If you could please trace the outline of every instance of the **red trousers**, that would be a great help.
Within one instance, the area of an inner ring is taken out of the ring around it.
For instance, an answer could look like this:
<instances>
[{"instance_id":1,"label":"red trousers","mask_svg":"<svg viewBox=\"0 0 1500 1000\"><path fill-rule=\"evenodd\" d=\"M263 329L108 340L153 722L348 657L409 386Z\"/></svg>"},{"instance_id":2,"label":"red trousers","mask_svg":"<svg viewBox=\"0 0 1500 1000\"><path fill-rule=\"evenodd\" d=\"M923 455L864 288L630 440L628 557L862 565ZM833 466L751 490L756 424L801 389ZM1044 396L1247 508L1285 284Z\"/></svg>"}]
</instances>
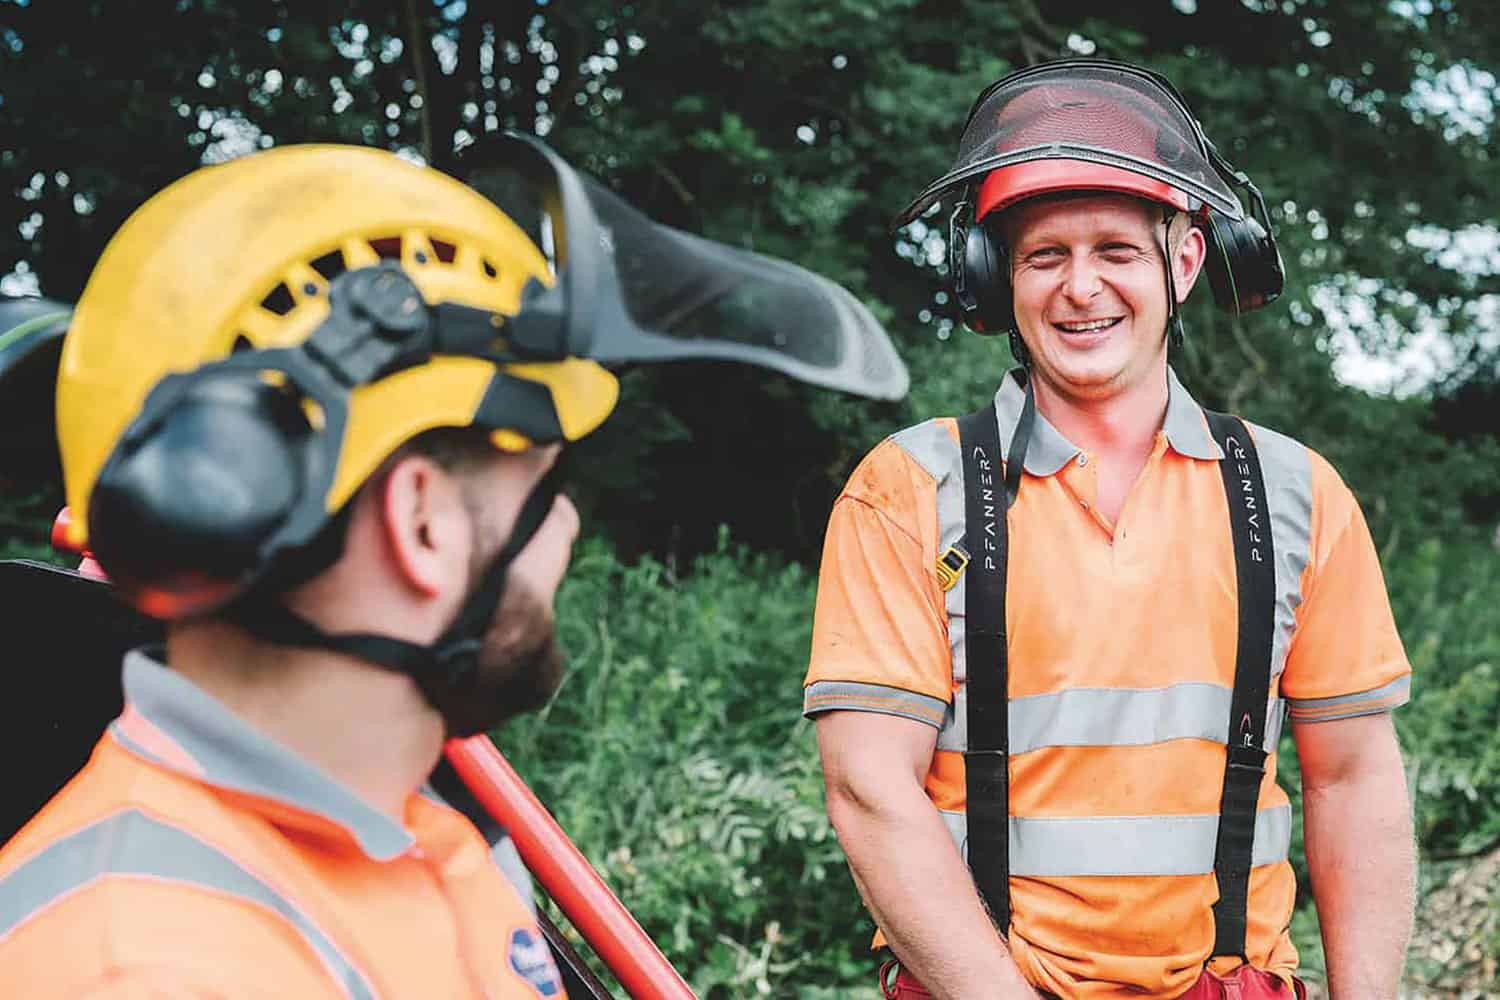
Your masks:
<instances>
[{"instance_id":1,"label":"red trousers","mask_svg":"<svg viewBox=\"0 0 1500 1000\"><path fill-rule=\"evenodd\" d=\"M1273 974L1245 965L1235 970L1226 977L1220 977L1206 970L1197 982L1185 993L1181 995L1180 1000L1292 1000L1293 996L1298 1000L1305 998L1305 989L1300 981L1295 981L1295 994L1287 989L1282 979ZM913 977L893 960L882 965L880 972L880 984L886 1000L929 1000L931 994Z\"/></svg>"}]
</instances>

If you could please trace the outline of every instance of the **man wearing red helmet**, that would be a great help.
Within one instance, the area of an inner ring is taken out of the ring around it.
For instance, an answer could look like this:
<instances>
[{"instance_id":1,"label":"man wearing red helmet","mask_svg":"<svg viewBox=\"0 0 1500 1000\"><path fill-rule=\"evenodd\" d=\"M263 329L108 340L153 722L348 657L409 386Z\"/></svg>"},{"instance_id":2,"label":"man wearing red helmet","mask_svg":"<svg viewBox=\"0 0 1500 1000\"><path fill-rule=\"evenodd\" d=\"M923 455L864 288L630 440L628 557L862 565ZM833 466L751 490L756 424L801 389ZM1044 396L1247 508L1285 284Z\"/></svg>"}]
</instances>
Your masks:
<instances>
[{"instance_id":1,"label":"man wearing red helmet","mask_svg":"<svg viewBox=\"0 0 1500 1000\"><path fill-rule=\"evenodd\" d=\"M882 971L887 997L1271 997L1303 994L1288 927L1295 897L1289 800L1274 779L1279 730L1290 717L1302 768L1305 835L1333 997L1394 998L1410 924L1414 864L1405 777L1389 711L1408 700L1409 672L1367 526L1351 493L1323 458L1285 435L1200 408L1166 363L1183 332L1177 308L1205 269L1220 306L1240 313L1276 298L1282 270L1259 191L1219 156L1168 82L1144 70L1097 60L1035 66L998 81L975 101L954 169L928 187L897 221L908 222L945 195L955 201L949 278L968 324L982 333L1007 332L1021 367L1005 376L992 404L965 418L931 420L888 437L862 461L835 504L826 539L804 712L816 720L832 818L863 896L901 966ZM1255 209L1247 214L1232 187L1246 191Z\"/></svg>"}]
</instances>

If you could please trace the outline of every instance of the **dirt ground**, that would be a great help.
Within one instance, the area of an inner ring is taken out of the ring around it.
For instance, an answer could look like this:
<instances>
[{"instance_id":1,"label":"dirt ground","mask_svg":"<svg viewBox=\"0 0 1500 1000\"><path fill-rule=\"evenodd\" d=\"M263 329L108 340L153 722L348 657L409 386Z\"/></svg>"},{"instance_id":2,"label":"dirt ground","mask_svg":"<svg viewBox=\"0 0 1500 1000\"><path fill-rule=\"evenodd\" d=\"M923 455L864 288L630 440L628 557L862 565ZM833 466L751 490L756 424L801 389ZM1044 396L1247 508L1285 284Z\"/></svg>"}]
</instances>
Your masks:
<instances>
[{"instance_id":1,"label":"dirt ground","mask_svg":"<svg viewBox=\"0 0 1500 1000\"><path fill-rule=\"evenodd\" d=\"M1407 967L1407 980L1402 992L1403 1000L1493 1000L1500 997L1500 848L1480 857L1458 864L1442 883L1427 893L1419 905ZM1326 990L1320 982L1309 982L1309 1000L1326 1000Z\"/></svg>"},{"instance_id":2,"label":"dirt ground","mask_svg":"<svg viewBox=\"0 0 1500 1000\"><path fill-rule=\"evenodd\" d=\"M1425 896L1420 907L1409 956L1408 973L1412 998L1459 998L1465 1000L1500 997L1500 848L1457 867L1443 884Z\"/></svg>"}]
</instances>

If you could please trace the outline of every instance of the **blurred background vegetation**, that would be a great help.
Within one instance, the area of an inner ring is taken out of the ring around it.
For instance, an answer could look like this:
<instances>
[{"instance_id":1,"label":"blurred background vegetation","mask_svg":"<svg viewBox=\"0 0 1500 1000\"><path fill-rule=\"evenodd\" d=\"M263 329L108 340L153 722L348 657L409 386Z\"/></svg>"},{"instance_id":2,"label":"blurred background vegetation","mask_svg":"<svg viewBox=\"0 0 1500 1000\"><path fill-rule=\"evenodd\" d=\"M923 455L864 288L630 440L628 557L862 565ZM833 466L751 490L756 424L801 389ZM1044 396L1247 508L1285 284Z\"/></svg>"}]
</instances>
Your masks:
<instances>
[{"instance_id":1,"label":"blurred background vegetation","mask_svg":"<svg viewBox=\"0 0 1500 1000\"><path fill-rule=\"evenodd\" d=\"M1331 459L1361 499L1380 549L1398 623L1415 667L1412 704L1396 716L1411 772L1423 858L1424 922L1410 961L1412 996L1496 995L1500 828L1500 242L1494 145L1500 18L1479 0L1054 0L713 0L705 2L374 0L0 0L0 289L74 301L111 231L149 194L196 167L277 143L339 141L381 145L449 170L457 149L501 128L534 132L662 222L799 262L849 286L886 322L914 376L908 401L879 405L811 391L772 375L707 364L630 375L621 414L573 456L588 532L558 610L573 669L553 707L498 734L503 747L702 996L872 997L869 928L825 817L811 726L798 718L821 533L841 479L880 437L929 414L966 412L989 394L1008 361L1003 346L961 332L943 292L944 233L936 214L892 237L886 221L951 159L969 102L986 83L1021 64L1073 54L1142 61L1175 80L1219 147L1266 192L1290 275L1280 304L1240 320L1214 312L1204 291L1188 305L1189 345L1174 364L1200 399L1296 435ZM61 502L55 467L46 460L0 467L0 556L46 556L46 525ZM1314 980L1322 963L1314 912L1303 904L1293 927ZM1283 778L1296 796L1296 762L1287 759ZM34 414L45 439L51 414Z\"/></svg>"}]
</instances>

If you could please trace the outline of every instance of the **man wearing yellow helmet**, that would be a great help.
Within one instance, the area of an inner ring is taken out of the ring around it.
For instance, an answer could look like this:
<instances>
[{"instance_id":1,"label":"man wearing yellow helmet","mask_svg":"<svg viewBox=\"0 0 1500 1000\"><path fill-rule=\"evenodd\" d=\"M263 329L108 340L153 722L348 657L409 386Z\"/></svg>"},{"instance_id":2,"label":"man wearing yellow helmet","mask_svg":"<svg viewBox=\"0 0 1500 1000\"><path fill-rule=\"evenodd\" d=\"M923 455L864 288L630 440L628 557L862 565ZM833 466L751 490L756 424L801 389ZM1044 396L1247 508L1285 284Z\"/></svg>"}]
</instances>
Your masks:
<instances>
[{"instance_id":1,"label":"man wearing yellow helmet","mask_svg":"<svg viewBox=\"0 0 1500 1000\"><path fill-rule=\"evenodd\" d=\"M1411 914L1413 853L1404 775L1389 712L1407 699L1410 669L1389 608L1374 547L1354 497L1323 458L1284 435L1200 408L1167 365L1169 347L1182 341L1179 305L1204 270L1220 305L1238 313L1275 299L1282 268L1258 190L1219 157L1170 83L1145 69L1097 59L1029 66L991 85L973 105L953 170L927 188L897 221L906 224L944 195L953 199L949 278L970 327L1009 335L1019 366L976 414L928 421L888 437L856 469L831 515L822 566L804 711L816 718L832 819L872 914L901 964L883 970L887 997L1288 998L1296 989L1289 800L1274 778L1281 721L1296 722L1307 843L1334 997L1394 999Z\"/></svg>"},{"instance_id":2,"label":"man wearing yellow helmet","mask_svg":"<svg viewBox=\"0 0 1500 1000\"><path fill-rule=\"evenodd\" d=\"M471 187L378 150L318 146L277 149L193 173L139 208L107 247L77 307L63 350L56 401L73 545L88 547L130 603L167 623L165 646L129 653L124 666L125 707L82 772L0 853L0 992L7 996L560 997L563 985L529 911L492 862L483 838L461 815L422 790L446 738L477 733L547 700L561 677L551 606L579 523L553 472L560 446L594 430L616 404L617 380L601 363L712 356L757 362L827 386L899 396L906 375L878 324L840 288L792 266L717 246L715 281L701 280L704 241L654 225L533 141L507 136L476 172L504 170L522 182L531 216L502 210ZM772 316L740 329L732 297L761 282L794 291L829 322L805 335ZM652 299L639 286L648 250Z\"/></svg>"}]
</instances>

